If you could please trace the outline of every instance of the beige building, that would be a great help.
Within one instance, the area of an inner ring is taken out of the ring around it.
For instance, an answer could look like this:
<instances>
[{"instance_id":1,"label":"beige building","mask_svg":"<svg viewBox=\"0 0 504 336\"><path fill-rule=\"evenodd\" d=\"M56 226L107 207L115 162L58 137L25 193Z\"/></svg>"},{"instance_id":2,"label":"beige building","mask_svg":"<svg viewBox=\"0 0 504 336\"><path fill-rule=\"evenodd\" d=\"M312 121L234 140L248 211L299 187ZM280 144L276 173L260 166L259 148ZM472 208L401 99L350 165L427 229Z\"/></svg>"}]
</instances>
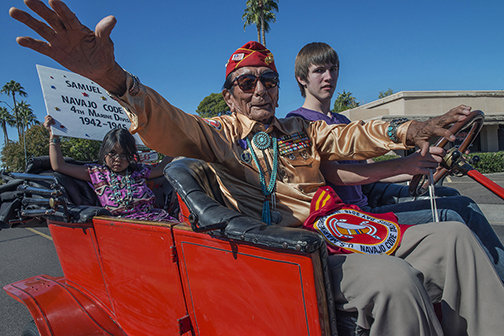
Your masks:
<instances>
[{"instance_id":1,"label":"beige building","mask_svg":"<svg viewBox=\"0 0 504 336\"><path fill-rule=\"evenodd\" d=\"M425 120L434 116L440 115L461 104L471 106L473 110L482 110L485 114L485 122L482 130L471 148L471 152L489 152L504 151L504 90L499 91L402 91L353 109L341 112L352 121L376 119L387 121L397 118L405 117L417 120Z\"/></svg>"}]
</instances>

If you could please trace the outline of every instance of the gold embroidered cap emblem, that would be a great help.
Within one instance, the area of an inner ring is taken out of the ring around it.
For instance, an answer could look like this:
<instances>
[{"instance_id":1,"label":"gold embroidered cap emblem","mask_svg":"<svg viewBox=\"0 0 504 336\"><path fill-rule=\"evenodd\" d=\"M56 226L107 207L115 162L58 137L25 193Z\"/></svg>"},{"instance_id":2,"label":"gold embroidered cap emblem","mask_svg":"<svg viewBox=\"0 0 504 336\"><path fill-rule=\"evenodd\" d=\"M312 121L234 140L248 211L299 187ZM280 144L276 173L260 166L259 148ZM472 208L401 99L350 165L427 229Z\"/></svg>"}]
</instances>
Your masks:
<instances>
[{"instance_id":1,"label":"gold embroidered cap emblem","mask_svg":"<svg viewBox=\"0 0 504 336\"><path fill-rule=\"evenodd\" d=\"M267 57L264 60L265 64L268 65L274 61L274 58L272 53L269 53Z\"/></svg>"}]
</instances>

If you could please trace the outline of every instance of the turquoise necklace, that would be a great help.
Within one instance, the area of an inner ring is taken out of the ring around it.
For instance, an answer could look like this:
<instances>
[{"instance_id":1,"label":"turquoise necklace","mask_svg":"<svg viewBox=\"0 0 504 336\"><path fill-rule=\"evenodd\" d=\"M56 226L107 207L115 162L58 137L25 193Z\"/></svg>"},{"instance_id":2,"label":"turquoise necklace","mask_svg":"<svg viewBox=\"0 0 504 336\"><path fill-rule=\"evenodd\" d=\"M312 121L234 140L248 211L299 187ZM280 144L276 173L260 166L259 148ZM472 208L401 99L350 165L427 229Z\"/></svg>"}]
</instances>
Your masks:
<instances>
[{"instance_id":1,"label":"turquoise necklace","mask_svg":"<svg viewBox=\"0 0 504 336\"><path fill-rule=\"evenodd\" d=\"M265 174L261 168L260 164L248 137L246 138L247 144L250 149L252 157L259 171L260 182L263 195L266 197L263 202L262 221L268 225L271 225L272 220L271 215L272 213L270 205L271 193L275 190L278 164L278 146L276 137L270 137L266 132L262 131L255 134L252 139L255 146L263 152L263 156L267 165L267 158L266 160L265 150L273 146L273 164L268 185L266 185L266 179ZM276 217L280 214L275 210L275 214L278 213ZM276 221L281 221L277 217Z\"/></svg>"},{"instance_id":2,"label":"turquoise necklace","mask_svg":"<svg viewBox=\"0 0 504 336\"><path fill-rule=\"evenodd\" d=\"M126 193L123 197L120 191L123 189L116 173L111 170L110 177L110 186L115 202L120 208L121 206L129 210L133 199L132 190L132 179L130 175L128 170L125 175L122 176L122 183L124 186L125 191L126 189Z\"/></svg>"}]
</instances>

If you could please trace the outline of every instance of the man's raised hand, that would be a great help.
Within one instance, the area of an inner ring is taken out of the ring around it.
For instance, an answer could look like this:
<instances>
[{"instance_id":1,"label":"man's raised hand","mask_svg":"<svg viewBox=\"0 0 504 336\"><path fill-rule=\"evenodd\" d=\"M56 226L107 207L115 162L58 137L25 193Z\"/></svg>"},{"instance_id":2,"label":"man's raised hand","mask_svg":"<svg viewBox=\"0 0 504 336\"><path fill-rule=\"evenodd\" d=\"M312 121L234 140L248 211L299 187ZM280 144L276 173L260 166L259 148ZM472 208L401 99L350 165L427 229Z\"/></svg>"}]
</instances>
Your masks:
<instances>
[{"instance_id":1,"label":"man's raised hand","mask_svg":"<svg viewBox=\"0 0 504 336\"><path fill-rule=\"evenodd\" d=\"M17 42L21 45L52 58L70 71L77 73L94 81L110 92L118 94L124 93L126 86L126 75L124 71L115 61L113 41L109 37L116 23L115 17L109 16L103 19L97 24L94 32L82 24L75 15L61 0L49 0L50 9L42 2L38 0L24 0L25 4L35 13L45 20L45 22L36 19L26 12L13 7L9 13L13 18L23 23L43 38L45 41L39 40L29 37L18 37Z\"/></svg>"}]
</instances>

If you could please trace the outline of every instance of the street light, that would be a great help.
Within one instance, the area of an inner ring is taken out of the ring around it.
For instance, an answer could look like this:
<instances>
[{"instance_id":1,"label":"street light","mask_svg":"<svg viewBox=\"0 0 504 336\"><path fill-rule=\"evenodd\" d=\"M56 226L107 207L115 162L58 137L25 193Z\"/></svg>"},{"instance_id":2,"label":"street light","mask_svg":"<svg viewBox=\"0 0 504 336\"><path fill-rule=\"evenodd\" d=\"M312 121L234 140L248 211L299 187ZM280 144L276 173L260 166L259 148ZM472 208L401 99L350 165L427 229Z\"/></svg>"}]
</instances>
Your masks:
<instances>
[{"instance_id":1,"label":"street light","mask_svg":"<svg viewBox=\"0 0 504 336\"><path fill-rule=\"evenodd\" d=\"M0 102L5 104L6 105L10 108L12 109L12 108L8 103L4 101L0 101Z\"/></svg>"},{"instance_id":2,"label":"street light","mask_svg":"<svg viewBox=\"0 0 504 336\"><path fill-rule=\"evenodd\" d=\"M27 161L27 155L26 144L26 140L24 128L24 122L22 122L23 132L24 147L25 163L25 171L26 173ZM8 103L4 101L0 101L0 102L5 104L6 105L12 110L14 110Z\"/></svg>"}]
</instances>

